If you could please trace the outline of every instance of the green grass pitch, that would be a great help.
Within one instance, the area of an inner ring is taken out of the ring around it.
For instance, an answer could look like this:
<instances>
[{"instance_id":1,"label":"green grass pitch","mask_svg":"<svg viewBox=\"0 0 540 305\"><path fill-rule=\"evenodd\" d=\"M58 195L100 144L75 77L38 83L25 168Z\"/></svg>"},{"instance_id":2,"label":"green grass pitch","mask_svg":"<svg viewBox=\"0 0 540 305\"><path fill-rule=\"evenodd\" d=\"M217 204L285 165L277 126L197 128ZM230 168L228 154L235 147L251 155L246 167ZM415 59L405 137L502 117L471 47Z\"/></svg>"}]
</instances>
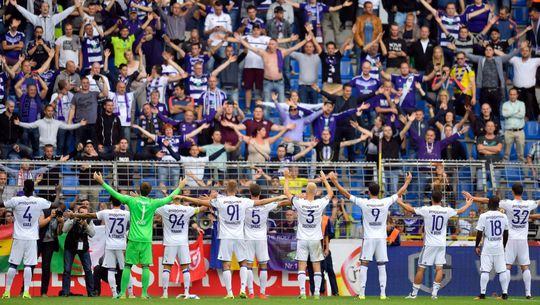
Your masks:
<instances>
[{"instance_id":1,"label":"green grass pitch","mask_svg":"<svg viewBox=\"0 0 540 305\"><path fill-rule=\"evenodd\" d=\"M123 305L171 304L188 303L200 305L231 304L267 305L324 304L354 305L363 304L402 304L421 305L428 304L449 305L472 304L480 304L484 305L493 304L540 304L540 299L527 300L523 297L511 297L506 301L498 300L490 296L484 300L473 300L473 297L454 297L442 296L437 300L433 300L429 297L419 297L413 300L407 300L400 296L393 296L382 302L378 297L367 297L366 300L360 300L350 297L324 297L317 301L310 298L306 300L299 300L294 297L270 297L266 300L256 299L243 299L225 300L220 297L202 297L198 300L191 300L175 299L173 296L168 299L161 299L158 297L147 300L138 298L136 299L114 300L108 297L89 298L85 297L71 297L67 298L55 297L42 298L36 297L30 300L24 300L18 297L14 297L8 300L1 300L0 304L7 304L50 305L54 304L69 305L79 305L83 304L104 305L118 304Z\"/></svg>"}]
</instances>

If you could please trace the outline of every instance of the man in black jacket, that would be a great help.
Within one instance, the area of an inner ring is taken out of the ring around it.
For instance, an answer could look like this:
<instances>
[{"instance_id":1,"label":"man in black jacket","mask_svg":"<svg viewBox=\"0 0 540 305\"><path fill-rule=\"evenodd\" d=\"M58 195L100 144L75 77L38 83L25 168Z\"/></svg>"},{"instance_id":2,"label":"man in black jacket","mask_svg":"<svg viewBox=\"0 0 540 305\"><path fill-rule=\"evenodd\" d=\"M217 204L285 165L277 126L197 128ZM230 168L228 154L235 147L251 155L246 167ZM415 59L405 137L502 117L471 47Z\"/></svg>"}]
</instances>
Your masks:
<instances>
[{"instance_id":1,"label":"man in black jacket","mask_svg":"<svg viewBox=\"0 0 540 305\"><path fill-rule=\"evenodd\" d=\"M106 99L103 104L104 112L100 115L98 117L96 121L96 131L98 143L98 150L101 151L103 150L105 153L109 153L113 151L114 147L120 140L122 133L120 120L117 115L114 114L114 105L112 100Z\"/></svg>"},{"instance_id":2,"label":"man in black jacket","mask_svg":"<svg viewBox=\"0 0 540 305\"><path fill-rule=\"evenodd\" d=\"M14 113L15 105L14 101L8 101L6 105L6 109L4 113L0 114L0 131L0 145L1 155L2 159L19 159L21 155L31 156L32 152L31 148L18 143L22 133L22 128L14 123L15 120L20 120L19 114Z\"/></svg>"},{"instance_id":3,"label":"man in black jacket","mask_svg":"<svg viewBox=\"0 0 540 305\"><path fill-rule=\"evenodd\" d=\"M429 62L432 61L433 49L435 45L433 41L429 39L430 31L428 26L422 26L420 29L420 38L411 44L409 51L411 57L414 58L414 66L418 73L425 74L429 65Z\"/></svg>"}]
</instances>

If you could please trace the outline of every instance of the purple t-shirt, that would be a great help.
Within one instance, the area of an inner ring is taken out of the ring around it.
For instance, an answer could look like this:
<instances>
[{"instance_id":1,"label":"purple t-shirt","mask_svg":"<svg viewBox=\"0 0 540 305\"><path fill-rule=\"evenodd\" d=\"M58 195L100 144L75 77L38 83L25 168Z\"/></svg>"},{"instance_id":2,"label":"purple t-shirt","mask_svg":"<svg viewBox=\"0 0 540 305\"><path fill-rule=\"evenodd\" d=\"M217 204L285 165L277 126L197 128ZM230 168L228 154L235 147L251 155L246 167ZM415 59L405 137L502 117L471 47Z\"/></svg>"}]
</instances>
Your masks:
<instances>
[{"instance_id":1,"label":"purple t-shirt","mask_svg":"<svg viewBox=\"0 0 540 305\"><path fill-rule=\"evenodd\" d=\"M354 77L349 83L353 88L354 89L356 94L359 95L363 95L370 94L376 91L380 86L380 81L370 76L370 77L366 79L361 75Z\"/></svg>"},{"instance_id":2,"label":"purple t-shirt","mask_svg":"<svg viewBox=\"0 0 540 305\"><path fill-rule=\"evenodd\" d=\"M400 102L399 106L403 109L412 109L416 108L416 102L415 95L416 93L415 82L422 82L424 76L420 74L414 74L412 73L406 76L398 75L393 74L391 77L391 81L396 91L402 89L402 94L403 94L400 98Z\"/></svg>"},{"instance_id":3,"label":"purple t-shirt","mask_svg":"<svg viewBox=\"0 0 540 305\"><path fill-rule=\"evenodd\" d=\"M467 19L467 27L471 33L480 33L486 25L488 22L490 12L488 11L487 11L471 19ZM470 14L480 10L484 10L485 4L478 6L474 4L471 4L466 7L464 14L465 18L468 14Z\"/></svg>"}]
</instances>

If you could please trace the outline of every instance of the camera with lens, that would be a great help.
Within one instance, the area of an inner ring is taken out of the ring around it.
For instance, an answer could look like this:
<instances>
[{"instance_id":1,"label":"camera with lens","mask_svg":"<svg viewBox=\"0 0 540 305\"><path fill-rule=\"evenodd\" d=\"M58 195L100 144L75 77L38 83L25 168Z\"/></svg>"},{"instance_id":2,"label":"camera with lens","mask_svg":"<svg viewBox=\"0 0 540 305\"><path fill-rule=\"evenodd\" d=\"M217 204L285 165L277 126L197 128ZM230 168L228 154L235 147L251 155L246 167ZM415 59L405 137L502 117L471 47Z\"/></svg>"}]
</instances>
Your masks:
<instances>
[{"instance_id":1,"label":"camera with lens","mask_svg":"<svg viewBox=\"0 0 540 305\"><path fill-rule=\"evenodd\" d=\"M59 209L57 209L55 213L55 217L58 218L64 217L63 216L64 213L63 210Z\"/></svg>"}]
</instances>

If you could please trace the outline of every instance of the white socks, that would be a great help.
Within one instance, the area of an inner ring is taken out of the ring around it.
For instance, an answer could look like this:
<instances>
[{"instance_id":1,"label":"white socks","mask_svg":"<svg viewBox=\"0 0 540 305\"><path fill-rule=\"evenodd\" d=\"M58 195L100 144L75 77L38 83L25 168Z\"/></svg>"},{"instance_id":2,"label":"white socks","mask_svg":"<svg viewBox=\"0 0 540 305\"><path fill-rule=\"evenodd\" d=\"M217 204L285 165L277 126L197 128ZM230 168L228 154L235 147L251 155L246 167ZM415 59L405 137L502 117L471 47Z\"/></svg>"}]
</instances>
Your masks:
<instances>
[{"instance_id":1,"label":"white socks","mask_svg":"<svg viewBox=\"0 0 540 305\"><path fill-rule=\"evenodd\" d=\"M267 294L266 293L266 289L268 277L268 274L267 269L259 269L260 273L259 272L260 289L260 293L263 295Z\"/></svg>"},{"instance_id":2,"label":"white socks","mask_svg":"<svg viewBox=\"0 0 540 305\"><path fill-rule=\"evenodd\" d=\"M12 284L15 276L17 272L18 271L14 268L10 267L9 268L7 272L6 287L6 291L10 291L11 289Z\"/></svg>"},{"instance_id":3,"label":"white socks","mask_svg":"<svg viewBox=\"0 0 540 305\"><path fill-rule=\"evenodd\" d=\"M227 292L228 295L232 295L232 278L231 271L229 270L224 270L223 273L223 277L225 284L225 285Z\"/></svg>"},{"instance_id":4,"label":"white socks","mask_svg":"<svg viewBox=\"0 0 540 305\"><path fill-rule=\"evenodd\" d=\"M130 296L134 295L133 290L133 278L131 274L130 277L127 289L128 293L129 297Z\"/></svg>"},{"instance_id":5,"label":"white socks","mask_svg":"<svg viewBox=\"0 0 540 305\"><path fill-rule=\"evenodd\" d=\"M523 280L525 288L525 295L527 296L531 296L531 273L529 269L526 270L522 272ZM510 276L508 276L508 284L510 281ZM509 272L508 274L510 274Z\"/></svg>"},{"instance_id":6,"label":"white socks","mask_svg":"<svg viewBox=\"0 0 540 305\"><path fill-rule=\"evenodd\" d=\"M108 281L112 294L113 297L116 297L118 293L117 292L116 273L116 271L112 269L109 269L107 275L108 275L107 277Z\"/></svg>"},{"instance_id":7,"label":"white socks","mask_svg":"<svg viewBox=\"0 0 540 305\"><path fill-rule=\"evenodd\" d=\"M320 291L322 280L322 276L321 272L314 272L314 290L314 294L315 296L319 296L320 295Z\"/></svg>"},{"instance_id":8,"label":"white socks","mask_svg":"<svg viewBox=\"0 0 540 305\"><path fill-rule=\"evenodd\" d=\"M185 296L189 296L190 295L189 292L191 281L189 268L182 270L183 276L184 290L184 294Z\"/></svg>"},{"instance_id":9,"label":"white socks","mask_svg":"<svg viewBox=\"0 0 540 305\"><path fill-rule=\"evenodd\" d=\"M387 277L385 265L378 265L379 278L380 290L380 295L382 296L386 296L386 292L385 294L386 289Z\"/></svg>"},{"instance_id":10,"label":"white socks","mask_svg":"<svg viewBox=\"0 0 540 305\"><path fill-rule=\"evenodd\" d=\"M481 272L480 279L480 293L485 295L487 286L489 279L489 273L485 272Z\"/></svg>"},{"instance_id":11,"label":"white socks","mask_svg":"<svg viewBox=\"0 0 540 305\"><path fill-rule=\"evenodd\" d=\"M500 273L499 274L499 278L500 284L502 288L502 292L503 294L507 294L509 283L509 278L508 276L509 272L505 271Z\"/></svg>"},{"instance_id":12,"label":"white socks","mask_svg":"<svg viewBox=\"0 0 540 305\"><path fill-rule=\"evenodd\" d=\"M253 272L252 268L248 268L247 271L247 283L246 283L249 293L250 294L254 294L253 283Z\"/></svg>"},{"instance_id":13,"label":"white socks","mask_svg":"<svg viewBox=\"0 0 540 305\"><path fill-rule=\"evenodd\" d=\"M441 285L439 284L441 283L433 282L432 296L436 296L435 297L438 295L438 291L439 291Z\"/></svg>"},{"instance_id":14,"label":"white socks","mask_svg":"<svg viewBox=\"0 0 540 305\"><path fill-rule=\"evenodd\" d=\"M413 282L412 291L411 295L415 296L417 295L419 290L421 286L420 284L414 284Z\"/></svg>"},{"instance_id":15,"label":"white socks","mask_svg":"<svg viewBox=\"0 0 540 305\"><path fill-rule=\"evenodd\" d=\"M164 269L163 268L162 275L162 280L163 292L163 296L168 296L168 290L170 275L170 270Z\"/></svg>"},{"instance_id":16,"label":"white socks","mask_svg":"<svg viewBox=\"0 0 540 305\"><path fill-rule=\"evenodd\" d=\"M240 277L241 285L240 292L245 292L246 285L247 281L248 274L248 270L246 266L241 266L240 269Z\"/></svg>"},{"instance_id":17,"label":"white socks","mask_svg":"<svg viewBox=\"0 0 540 305\"><path fill-rule=\"evenodd\" d=\"M300 291L301 296L306 294L305 288L306 276L305 271L299 271L298 274L298 278L297 278Z\"/></svg>"},{"instance_id":18,"label":"white socks","mask_svg":"<svg viewBox=\"0 0 540 305\"><path fill-rule=\"evenodd\" d=\"M360 284L359 296L365 296L365 290L367 278L367 274L368 268L369 267L361 265L363 266L360 266L359 282Z\"/></svg>"},{"instance_id":19,"label":"white socks","mask_svg":"<svg viewBox=\"0 0 540 305\"><path fill-rule=\"evenodd\" d=\"M505 282L505 286L503 286L501 287L502 291L508 291L508 289L510 281L511 274L510 270L507 270L503 273L506 273L507 281Z\"/></svg>"},{"instance_id":20,"label":"white socks","mask_svg":"<svg viewBox=\"0 0 540 305\"><path fill-rule=\"evenodd\" d=\"M32 278L32 268L27 266L24 269L24 275L23 279L24 287L24 292L29 292L29 290Z\"/></svg>"}]
</instances>

